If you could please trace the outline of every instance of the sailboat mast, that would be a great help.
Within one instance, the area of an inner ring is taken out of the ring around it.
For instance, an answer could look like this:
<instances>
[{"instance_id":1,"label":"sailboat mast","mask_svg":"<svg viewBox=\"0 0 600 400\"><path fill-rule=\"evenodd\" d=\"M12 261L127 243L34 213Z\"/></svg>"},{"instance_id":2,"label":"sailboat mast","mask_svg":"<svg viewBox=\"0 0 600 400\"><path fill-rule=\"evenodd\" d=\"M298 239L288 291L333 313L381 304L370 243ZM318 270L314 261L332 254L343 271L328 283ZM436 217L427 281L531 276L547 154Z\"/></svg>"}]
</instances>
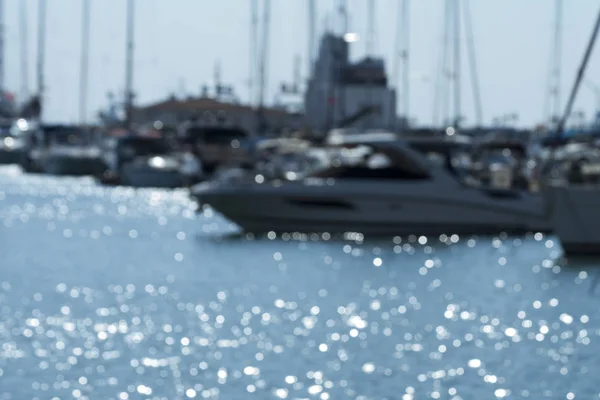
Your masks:
<instances>
[{"instance_id":1,"label":"sailboat mast","mask_svg":"<svg viewBox=\"0 0 600 400\"><path fill-rule=\"evenodd\" d=\"M316 37L316 32L317 28L316 24L317 18L317 14L315 0L308 0L308 30L309 28L308 37L308 52L307 59L309 63L308 74L311 75L313 70L314 64Z\"/></svg>"},{"instance_id":2,"label":"sailboat mast","mask_svg":"<svg viewBox=\"0 0 600 400\"><path fill-rule=\"evenodd\" d=\"M402 55L403 65L402 69L403 81L402 89L403 91L402 96L403 100L402 102L403 116L408 123L409 117L410 95L410 68L409 64L410 40L410 0L402 0L402 44L403 42L402 51Z\"/></svg>"},{"instance_id":3,"label":"sailboat mast","mask_svg":"<svg viewBox=\"0 0 600 400\"><path fill-rule=\"evenodd\" d=\"M433 126L446 125L449 112L450 78L451 78L449 65L450 59L449 49L450 45L450 40L452 1L454 0L445 0L442 26L441 44L440 53L438 61L438 69L436 79L433 110Z\"/></svg>"},{"instance_id":4,"label":"sailboat mast","mask_svg":"<svg viewBox=\"0 0 600 400\"><path fill-rule=\"evenodd\" d=\"M22 104L26 102L29 95L29 70L28 47L28 27L27 4L25 1L21 1L19 11L20 27L20 63L21 65L20 100Z\"/></svg>"},{"instance_id":5,"label":"sailboat mast","mask_svg":"<svg viewBox=\"0 0 600 400\"><path fill-rule=\"evenodd\" d=\"M270 29L269 30L270 20L270 11L271 5L270 0L265 0L263 15L263 25L261 47L260 58L259 81L259 93L258 116L258 134L262 135L266 127L266 124L264 116L264 109L267 83L266 80L266 72L268 57L268 49Z\"/></svg>"},{"instance_id":6,"label":"sailboat mast","mask_svg":"<svg viewBox=\"0 0 600 400\"><path fill-rule=\"evenodd\" d=\"M133 108L133 68L134 46L134 20L135 22L134 13L135 12L134 5L134 0L128 0L127 7L127 31L126 57L126 65L125 88L125 122L127 127L131 129Z\"/></svg>"},{"instance_id":7,"label":"sailboat mast","mask_svg":"<svg viewBox=\"0 0 600 400\"><path fill-rule=\"evenodd\" d=\"M4 58L5 54L4 49L4 29L5 31L4 24L4 0L0 0L0 94L4 89L5 69L4 64L5 66Z\"/></svg>"},{"instance_id":8,"label":"sailboat mast","mask_svg":"<svg viewBox=\"0 0 600 400\"><path fill-rule=\"evenodd\" d=\"M558 116L560 111L561 79L562 37L562 18L563 0L556 0L555 5L555 9L554 34L552 42L552 49L548 81L548 90L545 107L546 109L545 113L548 120L551 123L559 118Z\"/></svg>"},{"instance_id":9,"label":"sailboat mast","mask_svg":"<svg viewBox=\"0 0 600 400\"><path fill-rule=\"evenodd\" d=\"M249 105L251 106L256 103L256 84L257 72L258 50L258 40L259 8L259 0L251 0L250 6L251 20L250 43L249 68Z\"/></svg>"},{"instance_id":10,"label":"sailboat mast","mask_svg":"<svg viewBox=\"0 0 600 400\"><path fill-rule=\"evenodd\" d=\"M600 29L600 11L599 11L592 33L585 51L583 59L579 67L577 75L569 96L564 112L561 118L559 119L557 129L557 136L561 138L567 120L570 116L575 99L581 83L585 74L590 57L595 45Z\"/></svg>"},{"instance_id":11,"label":"sailboat mast","mask_svg":"<svg viewBox=\"0 0 600 400\"><path fill-rule=\"evenodd\" d=\"M368 29L367 44L367 56L374 56L375 48L375 0L369 0L368 7Z\"/></svg>"},{"instance_id":12,"label":"sailboat mast","mask_svg":"<svg viewBox=\"0 0 600 400\"><path fill-rule=\"evenodd\" d=\"M341 34L342 36L348 33L349 31L349 24L348 7L347 0L339 0L338 3L338 10L340 17L341 21Z\"/></svg>"},{"instance_id":13,"label":"sailboat mast","mask_svg":"<svg viewBox=\"0 0 600 400\"><path fill-rule=\"evenodd\" d=\"M475 110L477 126L482 126L483 120L482 103L479 82L475 51L474 38L470 8L469 0L464 0L464 6L463 10L464 14L465 26L467 33L467 40L469 60L472 82L473 95L475 103Z\"/></svg>"},{"instance_id":14,"label":"sailboat mast","mask_svg":"<svg viewBox=\"0 0 600 400\"><path fill-rule=\"evenodd\" d=\"M38 7L39 7L38 12L38 39L37 46L38 44L37 52L38 50L37 61L37 90L41 99L44 89L44 75L45 53L45 41L46 19L46 0L39 0Z\"/></svg>"},{"instance_id":15,"label":"sailboat mast","mask_svg":"<svg viewBox=\"0 0 600 400\"><path fill-rule=\"evenodd\" d=\"M89 64L89 47L90 25L90 0L83 0L82 5L82 32L80 72L80 89L79 98L80 96L79 120L82 125L87 123L88 78Z\"/></svg>"},{"instance_id":16,"label":"sailboat mast","mask_svg":"<svg viewBox=\"0 0 600 400\"><path fill-rule=\"evenodd\" d=\"M460 0L454 0L454 66L454 104L455 118L453 126L456 128L459 126L461 118L461 45L460 30Z\"/></svg>"}]
</instances>

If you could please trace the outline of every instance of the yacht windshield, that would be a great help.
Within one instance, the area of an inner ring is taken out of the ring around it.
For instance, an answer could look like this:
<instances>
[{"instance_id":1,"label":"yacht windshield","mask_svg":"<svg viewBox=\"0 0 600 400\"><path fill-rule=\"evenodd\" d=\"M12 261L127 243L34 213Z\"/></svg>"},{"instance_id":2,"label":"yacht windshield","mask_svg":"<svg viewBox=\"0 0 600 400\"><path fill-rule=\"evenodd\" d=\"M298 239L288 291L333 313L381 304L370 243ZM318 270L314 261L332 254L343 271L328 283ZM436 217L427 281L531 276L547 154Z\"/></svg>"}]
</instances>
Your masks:
<instances>
[{"instance_id":1,"label":"yacht windshield","mask_svg":"<svg viewBox=\"0 0 600 400\"><path fill-rule=\"evenodd\" d=\"M140 156L165 155L169 153L170 151L169 147L163 138L128 138L126 139L122 139L119 145L119 152L123 154L130 154Z\"/></svg>"},{"instance_id":2,"label":"yacht windshield","mask_svg":"<svg viewBox=\"0 0 600 400\"><path fill-rule=\"evenodd\" d=\"M85 131L76 127L58 126L43 127L43 132L46 144L49 144L65 146L84 146L92 144L91 136Z\"/></svg>"},{"instance_id":3,"label":"yacht windshield","mask_svg":"<svg viewBox=\"0 0 600 400\"><path fill-rule=\"evenodd\" d=\"M421 180L430 179L430 175L429 170L410 154L405 152L402 147L390 145L392 146L370 147L371 151L366 153L359 162L351 159L345 160L342 157L336 165L316 172L311 175L312 177L323 178L364 179L409 180Z\"/></svg>"}]
</instances>

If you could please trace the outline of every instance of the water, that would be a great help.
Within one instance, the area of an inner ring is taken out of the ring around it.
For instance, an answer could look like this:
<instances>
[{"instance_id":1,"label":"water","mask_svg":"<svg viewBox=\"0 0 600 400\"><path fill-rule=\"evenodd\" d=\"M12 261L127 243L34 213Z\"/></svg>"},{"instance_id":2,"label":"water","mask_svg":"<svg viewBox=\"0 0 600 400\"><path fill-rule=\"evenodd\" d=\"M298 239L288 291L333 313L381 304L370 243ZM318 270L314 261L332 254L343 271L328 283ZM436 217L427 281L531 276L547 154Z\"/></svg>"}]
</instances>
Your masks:
<instances>
[{"instance_id":1,"label":"water","mask_svg":"<svg viewBox=\"0 0 600 400\"><path fill-rule=\"evenodd\" d=\"M600 397L596 376L600 373L600 288L595 292L595 262L566 267L552 261L561 250L551 237L446 238L426 243L424 238L367 242L302 238L247 239L229 235L219 239L214 232L230 232L231 226L216 215L197 216L184 191L137 190L101 187L89 179L25 176L13 168L0 169L0 399L251 399L479 399L508 398L588 399Z\"/></svg>"}]
</instances>

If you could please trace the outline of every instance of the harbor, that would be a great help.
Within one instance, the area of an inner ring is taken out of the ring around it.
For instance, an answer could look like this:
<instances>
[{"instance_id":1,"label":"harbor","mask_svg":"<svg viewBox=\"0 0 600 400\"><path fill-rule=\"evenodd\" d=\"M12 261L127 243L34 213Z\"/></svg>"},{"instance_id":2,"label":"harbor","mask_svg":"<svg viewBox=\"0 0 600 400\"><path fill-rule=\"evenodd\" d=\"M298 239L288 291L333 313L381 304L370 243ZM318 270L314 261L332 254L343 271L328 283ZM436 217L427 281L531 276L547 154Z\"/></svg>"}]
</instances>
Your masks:
<instances>
[{"instance_id":1,"label":"harbor","mask_svg":"<svg viewBox=\"0 0 600 400\"><path fill-rule=\"evenodd\" d=\"M53 30L52 3L42 0L7 5L0 0L0 273L0 400L35 399L303 399L575 399L600 397L595 380L600 342L598 299L600 247L600 102L583 113L580 98L592 86L600 13L596 4L587 8L594 18L577 50L576 69L562 72L561 52L571 10L560 0L552 1L550 63L541 120L525 125L511 109L495 119L486 118L475 40L484 38L476 21L478 7L466 0L442 0L441 39L429 121L416 120L420 94L414 76L412 1L394 1L394 58L379 50L383 1L333 1L329 9L314 1L301 2L307 35L305 68L296 57L292 79L273 92L268 87L276 24L282 9L268 1L249 1L245 9L249 60L248 99L241 99L239 88L224 79L224 66L217 60L211 85L198 80L199 93L168 93L140 102L138 77L148 65L135 54L149 37L136 34L136 24L157 4L131 0L118 3L125 21L122 37L122 95L111 93L92 119L94 74L90 74L94 19L102 7L92 0L81 1L81 52L76 121L50 113L60 101L46 72L47 40ZM18 54L4 51L6 26L24 35L36 31L36 89L31 91L4 71L7 62L28 66L27 47ZM35 31L26 25L32 6L37 16ZM357 54L356 44L365 42L365 53Z\"/></svg>"}]
</instances>

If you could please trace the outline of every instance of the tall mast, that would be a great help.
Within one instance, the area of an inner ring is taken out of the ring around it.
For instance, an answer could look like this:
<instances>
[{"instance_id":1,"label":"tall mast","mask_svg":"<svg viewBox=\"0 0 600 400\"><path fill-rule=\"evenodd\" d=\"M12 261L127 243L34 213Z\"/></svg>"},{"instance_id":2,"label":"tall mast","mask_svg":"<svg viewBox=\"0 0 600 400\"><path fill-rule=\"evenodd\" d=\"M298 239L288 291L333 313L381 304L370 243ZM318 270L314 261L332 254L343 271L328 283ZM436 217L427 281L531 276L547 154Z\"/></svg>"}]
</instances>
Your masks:
<instances>
[{"instance_id":1,"label":"tall mast","mask_svg":"<svg viewBox=\"0 0 600 400\"><path fill-rule=\"evenodd\" d=\"M338 0L338 10L340 18L341 26L341 34L342 36L349 32L349 26L348 7L347 0Z\"/></svg>"},{"instance_id":2,"label":"tall mast","mask_svg":"<svg viewBox=\"0 0 600 400\"><path fill-rule=\"evenodd\" d=\"M375 0L369 0L368 5L368 29L367 44L367 56L373 56L375 51Z\"/></svg>"},{"instance_id":3,"label":"tall mast","mask_svg":"<svg viewBox=\"0 0 600 400\"><path fill-rule=\"evenodd\" d=\"M480 91L478 73L476 59L474 40L473 30L471 17L469 0L464 0L465 2L463 10L466 30L470 69L471 73L473 96L475 103L475 110L477 126L482 126L483 120L482 103Z\"/></svg>"},{"instance_id":4,"label":"tall mast","mask_svg":"<svg viewBox=\"0 0 600 400\"><path fill-rule=\"evenodd\" d=\"M409 80L410 72L409 62L410 42L410 0L402 0L402 28L403 26L402 40L403 44L402 49L402 55L403 65L402 69L403 79L402 95L403 101L402 109L404 118L408 121L410 116L409 114L410 100L410 78Z\"/></svg>"},{"instance_id":5,"label":"tall mast","mask_svg":"<svg viewBox=\"0 0 600 400\"><path fill-rule=\"evenodd\" d=\"M456 128L459 126L461 118L461 53L460 49L461 45L460 34L460 0L454 0L454 66L454 106L455 118L453 126Z\"/></svg>"},{"instance_id":6,"label":"tall mast","mask_svg":"<svg viewBox=\"0 0 600 400\"><path fill-rule=\"evenodd\" d=\"M28 27L27 4L25 1L21 1L19 10L20 22L20 53L21 75L20 99L21 103L25 103L29 94L29 80L28 39Z\"/></svg>"},{"instance_id":7,"label":"tall mast","mask_svg":"<svg viewBox=\"0 0 600 400\"><path fill-rule=\"evenodd\" d=\"M249 68L249 103L252 107L256 102L256 84L257 72L258 50L258 35L259 13L259 0L251 0L250 6L251 20L250 45Z\"/></svg>"},{"instance_id":8,"label":"tall mast","mask_svg":"<svg viewBox=\"0 0 600 400\"><path fill-rule=\"evenodd\" d=\"M438 69L436 79L433 112L433 126L439 126L445 124L448 117L449 107L450 81L451 77L449 64L450 58L449 50L450 45L450 41L452 2L454 0L445 0L443 16L441 46L438 62Z\"/></svg>"},{"instance_id":9,"label":"tall mast","mask_svg":"<svg viewBox=\"0 0 600 400\"><path fill-rule=\"evenodd\" d=\"M579 67L577 75L569 96L563 115L558 121L557 132L558 137L562 136L566 122L571 113L574 102L580 85L587 68L588 62L596 42L600 28L600 10L597 17L597 18L582 61Z\"/></svg>"},{"instance_id":10,"label":"tall mast","mask_svg":"<svg viewBox=\"0 0 600 400\"><path fill-rule=\"evenodd\" d=\"M5 21L4 14L4 0L0 0L0 95L4 87L5 72L4 63L4 58L5 54L4 49L4 19Z\"/></svg>"},{"instance_id":11,"label":"tall mast","mask_svg":"<svg viewBox=\"0 0 600 400\"><path fill-rule=\"evenodd\" d=\"M90 25L90 0L82 0L82 34L81 51L80 72L79 117L80 124L85 125L87 121L88 80L89 62L89 47Z\"/></svg>"},{"instance_id":12,"label":"tall mast","mask_svg":"<svg viewBox=\"0 0 600 400\"><path fill-rule=\"evenodd\" d=\"M548 83L545 107L545 118L552 123L557 119L560 111L561 62L562 54L562 18L563 0L555 0L555 16L553 36L548 79Z\"/></svg>"},{"instance_id":13,"label":"tall mast","mask_svg":"<svg viewBox=\"0 0 600 400\"><path fill-rule=\"evenodd\" d=\"M38 7L38 23L37 62L37 90L41 102L45 88L44 75L45 56L46 16L46 0L39 0Z\"/></svg>"},{"instance_id":14,"label":"tall mast","mask_svg":"<svg viewBox=\"0 0 600 400\"><path fill-rule=\"evenodd\" d=\"M125 88L125 121L127 128L131 128L133 108L133 79L134 35L134 0L128 0L127 7L127 28L126 33L127 37L126 52L126 65Z\"/></svg>"},{"instance_id":15,"label":"tall mast","mask_svg":"<svg viewBox=\"0 0 600 400\"><path fill-rule=\"evenodd\" d=\"M307 58L309 65L308 72L310 77L312 73L314 67L315 55L316 35L317 25L317 12L316 7L315 0L308 0L308 30L309 28L308 37L308 51Z\"/></svg>"},{"instance_id":16,"label":"tall mast","mask_svg":"<svg viewBox=\"0 0 600 400\"><path fill-rule=\"evenodd\" d=\"M266 122L264 118L264 109L267 83L266 80L266 72L268 57L268 49L270 29L269 30L270 20L270 11L271 5L270 0L265 0L263 15L263 25L260 58L259 81L259 93L258 116L258 134L263 134L266 127Z\"/></svg>"}]
</instances>

